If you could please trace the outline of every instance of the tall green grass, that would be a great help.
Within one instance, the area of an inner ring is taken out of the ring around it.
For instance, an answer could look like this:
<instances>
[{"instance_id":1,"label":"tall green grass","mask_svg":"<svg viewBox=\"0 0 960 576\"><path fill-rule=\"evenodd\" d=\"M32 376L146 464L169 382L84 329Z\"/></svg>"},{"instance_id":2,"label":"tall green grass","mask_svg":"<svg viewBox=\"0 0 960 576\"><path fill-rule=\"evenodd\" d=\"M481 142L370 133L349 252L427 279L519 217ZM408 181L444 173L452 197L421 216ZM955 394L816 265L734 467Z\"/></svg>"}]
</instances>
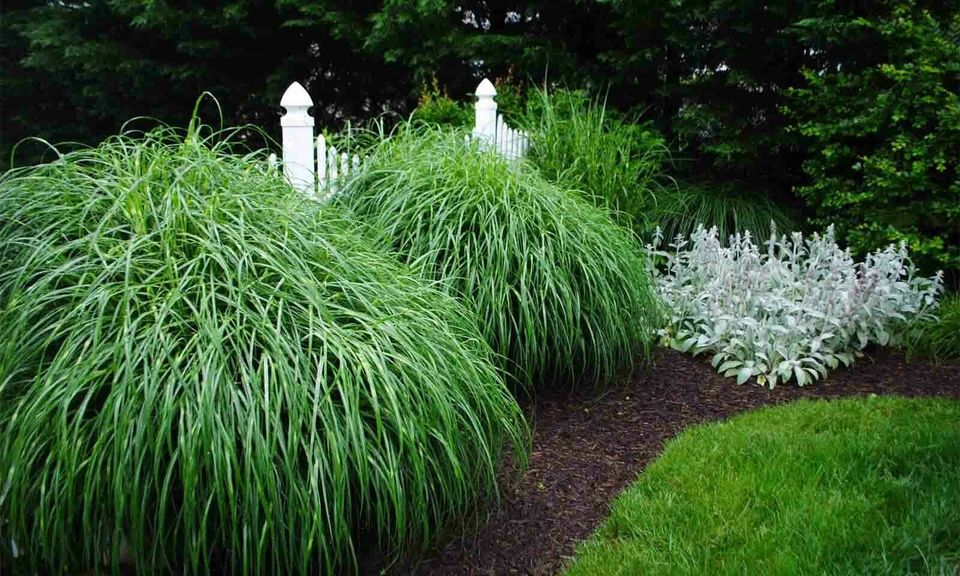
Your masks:
<instances>
[{"instance_id":1,"label":"tall green grass","mask_svg":"<svg viewBox=\"0 0 960 576\"><path fill-rule=\"evenodd\" d=\"M689 237L700 224L706 228L717 227L720 240L726 242L730 235L750 231L755 238L769 233L772 222L781 230L796 230L796 223L791 214L766 197L759 194L734 190L728 187L682 182L674 193L666 195L651 213L650 223L660 227L665 238L672 239L680 235Z\"/></svg>"},{"instance_id":2,"label":"tall green grass","mask_svg":"<svg viewBox=\"0 0 960 576\"><path fill-rule=\"evenodd\" d=\"M531 136L530 158L544 178L563 187L576 190L594 204L611 210L618 222L637 231L651 230L655 227L658 203L676 194L676 185L665 173L671 155L663 138L649 126L625 120L602 101L592 99L583 91L559 90L552 93L541 87L530 94L523 122Z\"/></svg>"},{"instance_id":3,"label":"tall green grass","mask_svg":"<svg viewBox=\"0 0 960 576\"><path fill-rule=\"evenodd\" d=\"M905 339L904 346L909 355L939 362L953 362L960 361L960 294L955 293L944 296L940 302L936 319L926 320L916 326L910 335Z\"/></svg>"},{"instance_id":4,"label":"tall green grass","mask_svg":"<svg viewBox=\"0 0 960 576\"><path fill-rule=\"evenodd\" d=\"M584 91L557 90L553 93L541 88L531 95L523 122L533 137L529 157L545 178L563 187L577 190L594 204L611 209L618 221L643 236L651 234L657 226L664 228L667 239L682 233L688 236L701 224L708 228L718 226L722 240L734 233L749 230L755 234L768 232L771 220L784 230L794 229L794 222L787 212L763 196L722 187L676 181L670 174L674 168L674 161L664 138L654 128L609 109L603 101L589 98Z\"/></svg>"},{"instance_id":5,"label":"tall green grass","mask_svg":"<svg viewBox=\"0 0 960 576\"><path fill-rule=\"evenodd\" d=\"M258 155L232 155L229 140L194 128L185 136L163 128L144 135L122 134L96 148L72 152L52 164L5 173L0 183L0 558L30 573L76 573L129 560L138 572L343 573L352 569L359 533L392 552L423 543L494 487L494 471L504 442L512 443L522 457L525 425L470 312L360 237L361 227L332 207L321 208L292 190Z\"/></svg>"},{"instance_id":6,"label":"tall green grass","mask_svg":"<svg viewBox=\"0 0 960 576\"><path fill-rule=\"evenodd\" d=\"M340 200L381 233L402 259L418 267L460 299L480 318L482 330L495 350L507 359L507 367L520 384L547 383L557 379L601 379L632 363L635 354L646 351L657 323L657 305L639 246L629 232L616 226L603 211L544 180L526 164L510 165L495 153L482 151L474 144L465 142L465 134L438 128L403 126L375 149L367 170L349 185Z\"/></svg>"}]
</instances>

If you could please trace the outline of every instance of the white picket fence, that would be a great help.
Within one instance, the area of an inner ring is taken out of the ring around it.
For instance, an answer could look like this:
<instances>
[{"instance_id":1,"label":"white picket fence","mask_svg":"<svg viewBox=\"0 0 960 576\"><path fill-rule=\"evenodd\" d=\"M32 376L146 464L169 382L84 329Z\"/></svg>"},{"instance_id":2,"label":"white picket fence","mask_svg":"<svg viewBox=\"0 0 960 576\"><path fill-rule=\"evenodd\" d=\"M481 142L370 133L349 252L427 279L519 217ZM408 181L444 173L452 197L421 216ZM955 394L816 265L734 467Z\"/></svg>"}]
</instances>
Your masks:
<instances>
[{"instance_id":1,"label":"white picket fence","mask_svg":"<svg viewBox=\"0 0 960 576\"><path fill-rule=\"evenodd\" d=\"M508 126L501 115L497 113L496 90L493 83L485 78L478 86L475 93L477 97L475 105L475 126L473 130L473 136L483 144L491 147L509 160L519 160L525 155L529 145L529 137L526 132L514 129Z\"/></svg>"},{"instance_id":2,"label":"white picket fence","mask_svg":"<svg viewBox=\"0 0 960 576\"><path fill-rule=\"evenodd\" d=\"M314 138L314 118L307 113L313 102L306 90L297 81L288 86L279 105L286 110L280 120L282 131L282 162L285 176L292 185L303 192L323 199L333 195L342 181L351 174L362 170L367 159L338 150L327 142L322 134ZM528 133L508 127L501 115L497 113L496 90L490 80L484 79L476 89L475 124L472 135L482 146L491 148L510 161L520 160L530 147ZM270 164L277 165L276 155L271 155Z\"/></svg>"}]
</instances>

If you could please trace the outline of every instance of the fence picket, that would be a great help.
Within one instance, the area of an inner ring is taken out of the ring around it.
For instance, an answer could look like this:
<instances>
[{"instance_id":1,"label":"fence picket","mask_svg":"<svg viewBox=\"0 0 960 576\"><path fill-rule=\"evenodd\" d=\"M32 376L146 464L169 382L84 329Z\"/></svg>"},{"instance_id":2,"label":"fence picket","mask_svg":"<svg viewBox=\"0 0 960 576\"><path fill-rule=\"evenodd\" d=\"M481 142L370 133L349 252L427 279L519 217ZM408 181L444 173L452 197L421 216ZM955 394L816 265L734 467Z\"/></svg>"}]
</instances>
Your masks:
<instances>
[{"instance_id":1,"label":"fence picket","mask_svg":"<svg viewBox=\"0 0 960 576\"><path fill-rule=\"evenodd\" d=\"M338 156L336 148L331 145L328 151L328 158L327 158L329 174L329 183L328 187L331 192L335 190L336 188L338 177L338 168L337 164Z\"/></svg>"},{"instance_id":2,"label":"fence picket","mask_svg":"<svg viewBox=\"0 0 960 576\"><path fill-rule=\"evenodd\" d=\"M322 195L327 185L326 139L321 133L317 138L316 143L317 177L317 183L318 195Z\"/></svg>"},{"instance_id":3,"label":"fence picket","mask_svg":"<svg viewBox=\"0 0 960 576\"><path fill-rule=\"evenodd\" d=\"M505 125L502 115L498 115L496 122L496 146L495 148L497 152L502 154L505 146L505 138L506 134Z\"/></svg>"}]
</instances>

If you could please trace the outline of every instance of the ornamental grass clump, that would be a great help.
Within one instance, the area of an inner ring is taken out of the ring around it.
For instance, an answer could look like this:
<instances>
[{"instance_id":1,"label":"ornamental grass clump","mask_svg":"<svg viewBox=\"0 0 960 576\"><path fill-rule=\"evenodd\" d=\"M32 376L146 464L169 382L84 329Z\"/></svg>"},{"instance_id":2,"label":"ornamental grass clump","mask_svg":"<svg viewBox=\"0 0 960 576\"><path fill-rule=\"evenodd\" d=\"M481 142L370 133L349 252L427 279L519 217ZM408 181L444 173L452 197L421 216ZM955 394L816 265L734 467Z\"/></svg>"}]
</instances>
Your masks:
<instances>
[{"instance_id":1,"label":"ornamental grass clump","mask_svg":"<svg viewBox=\"0 0 960 576\"><path fill-rule=\"evenodd\" d=\"M614 224L604 212L569 192L549 183L524 163L509 163L496 154L466 140L462 133L435 128L404 126L374 149L366 170L348 186L340 200L382 233L402 259L417 266L480 317L482 331L494 348L504 359L516 382L524 385L584 378L595 382L632 363L637 353L646 351L658 322L658 308L639 243L628 232Z\"/></svg>"},{"instance_id":2,"label":"ornamental grass clump","mask_svg":"<svg viewBox=\"0 0 960 576\"><path fill-rule=\"evenodd\" d=\"M935 316L928 317L916 322L905 338L904 347L909 355L933 360L937 362L953 362L960 361L960 294L953 293L945 296L939 301Z\"/></svg>"},{"instance_id":3,"label":"ornamental grass clump","mask_svg":"<svg viewBox=\"0 0 960 576\"><path fill-rule=\"evenodd\" d=\"M5 173L0 184L0 557L27 573L79 573L130 561L137 572L343 573L355 569L354 552L361 531L364 545L392 552L422 543L494 489L494 472L505 441L523 458L523 420L470 313L361 237L357 223L296 193L261 155L234 156L227 141L194 128L184 137L166 129L112 138L97 148L73 152L50 164Z\"/></svg>"},{"instance_id":4,"label":"ornamental grass clump","mask_svg":"<svg viewBox=\"0 0 960 576\"><path fill-rule=\"evenodd\" d=\"M584 91L560 90L553 92L541 88L532 92L523 121L531 136L530 159L545 179L575 191L595 204L610 209L613 216L622 224L640 233L653 230L662 213L661 206L678 195L676 184L664 173L672 158L663 137L648 125L625 119L603 101L590 99Z\"/></svg>"},{"instance_id":5,"label":"ornamental grass clump","mask_svg":"<svg viewBox=\"0 0 960 576\"><path fill-rule=\"evenodd\" d=\"M531 136L530 161L545 179L575 191L593 203L608 209L616 220L642 236L649 236L658 225L670 239L678 234L691 234L698 224L719 227L721 239L736 232L750 231L754 233L767 230L771 220L784 228L793 224L790 215L763 195L746 192L730 186L722 187L675 180L668 174L677 168L665 140L651 125L621 115L607 106L604 100L590 99L584 91L538 89L531 94L523 121Z\"/></svg>"},{"instance_id":6,"label":"ornamental grass clump","mask_svg":"<svg viewBox=\"0 0 960 576\"><path fill-rule=\"evenodd\" d=\"M667 252L657 250L662 238L658 233L648 251L652 257L663 260L664 271L657 274L657 289L668 311L668 323L660 332L663 343L685 352L713 354L712 365L725 376L735 376L739 384L755 376L759 384L774 385L792 380L802 386L827 375L827 369L850 364L869 344L899 344L912 322L929 314L942 284L942 274L929 278L917 277L904 246L888 248L869 254L863 262L854 262L849 250L841 250L835 242L833 229L805 238L800 234L778 235L774 226L764 249L754 244L750 233L732 235L727 246L721 245L716 228L700 228L687 240L680 235Z\"/></svg>"},{"instance_id":7,"label":"ornamental grass clump","mask_svg":"<svg viewBox=\"0 0 960 576\"><path fill-rule=\"evenodd\" d=\"M656 225L648 229L652 233L658 225L664 237L673 238L679 235L690 236L701 225L706 228L717 227L719 239L725 240L735 234L749 232L756 235L766 232L773 221L779 229L794 229L795 223L789 213L763 195L737 189L733 186L714 186L691 182L680 182L675 193L660 195L660 201L650 210L651 220L656 220Z\"/></svg>"}]
</instances>

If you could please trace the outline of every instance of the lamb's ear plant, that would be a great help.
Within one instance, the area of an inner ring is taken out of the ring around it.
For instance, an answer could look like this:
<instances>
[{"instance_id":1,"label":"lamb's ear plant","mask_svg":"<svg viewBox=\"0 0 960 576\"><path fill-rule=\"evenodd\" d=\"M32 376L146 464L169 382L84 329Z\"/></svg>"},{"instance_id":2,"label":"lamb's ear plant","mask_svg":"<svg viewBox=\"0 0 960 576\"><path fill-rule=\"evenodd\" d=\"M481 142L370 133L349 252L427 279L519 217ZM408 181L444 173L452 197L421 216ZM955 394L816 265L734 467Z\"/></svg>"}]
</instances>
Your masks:
<instances>
[{"instance_id":1,"label":"lamb's ear plant","mask_svg":"<svg viewBox=\"0 0 960 576\"><path fill-rule=\"evenodd\" d=\"M594 382L610 376L646 352L658 320L658 308L640 245L628 231L615 225L605 213L572 193L545 181L534 169L524 163L512 164L467 138L464 133L420 126L402 126L375 150L365 171L349 185L339 200L381 233L401 259L416 266L479 316L484 334L519 384L548 384L585 378Z\"/></svg>"},{"instance_id":2,"label":"lamb's ear plant","mask_svg":"<svg viewBox=\"0 0 960 576\"><path fill-rule=\"evenodd\" d=\"M265 154L234 155L229 142L194 124L186 137L169 129L111 138L99 147L72 152L49 164L0 175L0 554L4 566L27 573L86 573L131 562L136 572L345 573L353 571L357 534L388 552L419 546L494 489L495 469L506 441L522 460L526 437L520 410L507 389L471 312L359 236L360 226L332 206L322 206L298 194L266 162Z\"/></svg>"},{"instance_id":3,"label":"lamb's ear plant","mask_svg":"<svg viewBox=\"0 0 960 576\"><path fill-rule=\"evenodd\" d=\"M755 377L760 384L774 385L791 380L802 386L827 375L827 370L850 364L869 344L895 345L901 342L915 320L925 318L936 305L935 297L942 287L942 273L932 278L917 277L904 246L892 246L868 255L863 262L854 262L850 252L836 246L833 229L804 238L802 234L778 235L774 226L763 248L755 244L750 233L733 235L726 246L721 244L716 228L699 228L688 240L681 236L670 244L671 251L658 250L663 237L658 232L648 249L651 259L659 260L663 270L657 273L657 288L670 317L660 334L662 342L684 352L712 354L712 364L723 376L736 377L738 384Z\"/></svg>"}]
</instances>

